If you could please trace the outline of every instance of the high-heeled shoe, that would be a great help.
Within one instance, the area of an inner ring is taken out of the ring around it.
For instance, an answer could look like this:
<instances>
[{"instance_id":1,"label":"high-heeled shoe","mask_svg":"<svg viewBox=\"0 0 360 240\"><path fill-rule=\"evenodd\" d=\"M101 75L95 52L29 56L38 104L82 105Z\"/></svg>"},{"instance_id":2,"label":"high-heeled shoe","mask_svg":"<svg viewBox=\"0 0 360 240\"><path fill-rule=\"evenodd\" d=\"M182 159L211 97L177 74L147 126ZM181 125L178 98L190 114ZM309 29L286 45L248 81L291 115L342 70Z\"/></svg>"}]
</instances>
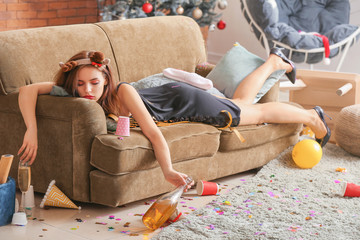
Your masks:
<instances>
[{"instance_id":1,"label":"high-heeled shoe","mask_svg":"<svg viewBox=\"0 0 360 240\"><path fill-rule=\"evenodd\" d=\"M324 118L324 114L325 115L330 119L333 119L325 113L324 113L323 109L319 106L316 106L312 109L314 109L324 124L326 128L327 132L325 136L324 137L320 139L316 138L316 141L322 146L320 147L324 147L330 138L331 134L330 128L328 126Z\"/></svg>"},{"instance_id":2,"label":"high-heeled shoe","mask_svg":"<svg viewBox=\"0 0 360 240\"><path fill-rule=\"evenodd\" d=\"M291 65L292 69L292 71L287 73L285 73L288 79L294 84L295 84L296 78L296 68L294 63L285 56L281 50L281 48L280 48L275 47L270 50L270 54L274 54L280 57L285 62Z\"/></svg>"}]
</instances>

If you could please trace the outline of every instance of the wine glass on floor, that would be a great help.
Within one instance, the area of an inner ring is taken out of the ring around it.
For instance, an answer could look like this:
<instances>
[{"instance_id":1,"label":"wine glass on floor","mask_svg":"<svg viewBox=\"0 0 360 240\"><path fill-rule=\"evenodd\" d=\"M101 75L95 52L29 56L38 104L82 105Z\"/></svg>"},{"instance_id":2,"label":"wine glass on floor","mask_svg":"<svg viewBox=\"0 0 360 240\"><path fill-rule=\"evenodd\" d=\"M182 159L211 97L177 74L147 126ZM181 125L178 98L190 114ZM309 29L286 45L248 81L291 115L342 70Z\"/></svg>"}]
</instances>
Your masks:
<instances>
[{"instance_id":1,"label":"wine glass on floor","mask_svg":"<svg viewBox=\"0 0 360 240\"><path fill-rule=\"evenodd\" d=\"M29 190L30 186L31 178L31 169L27 162L26 164L20 160L19 162L18 169L18 180L19 188L22 193L20 208L19 212L14 213L12 221L12 224L18 225L22 225L22 226L27 224L27 219L24 206L25 204L25 193Z\"/></svg>"},{"instance_id":2,"label":"wine glass on floor","mask_svg":"<svg viewBox=\"0 0 360 240\"><path fill-rule=\"evenodd\" d=\"M22 193L21 204L21 208L20 208L24 213L25 207L24 209L25 193L29 190L31 179L31 169L27 162L23 163L20 159L19 163L18 172L18 182L20 190Z\"/></svg>"}]
</instances>

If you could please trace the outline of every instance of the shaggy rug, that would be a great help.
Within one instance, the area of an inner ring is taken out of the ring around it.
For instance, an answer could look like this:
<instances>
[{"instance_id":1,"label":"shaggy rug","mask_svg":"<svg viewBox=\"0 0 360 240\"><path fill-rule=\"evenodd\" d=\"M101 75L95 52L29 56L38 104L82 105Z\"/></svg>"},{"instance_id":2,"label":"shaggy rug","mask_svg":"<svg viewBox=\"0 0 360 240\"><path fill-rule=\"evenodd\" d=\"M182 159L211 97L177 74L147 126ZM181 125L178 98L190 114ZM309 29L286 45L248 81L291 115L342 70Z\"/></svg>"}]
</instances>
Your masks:
<instances>
[{"instance_id":1,"label":"shaggy rug","mask_svg":"<svg viewBox=\"0 0 360 240\"><path fill-rule=\"evenodd\" d=\"M239 179L239 185L224 195L188 216L184 219L165 228L156 236L151 239L284 239L360 239L360 198L341 197L342 184L346 182L360 184L360 158L349 154L334 144L327 144L323 151L323 156L319 164L311 169L300 169L294 163L291 155L292 147L283 152L277 159L273 160L263 167L254 177L246 179ZM338 168L345 168L343 172Z\"/></svg>"}]
</instances>

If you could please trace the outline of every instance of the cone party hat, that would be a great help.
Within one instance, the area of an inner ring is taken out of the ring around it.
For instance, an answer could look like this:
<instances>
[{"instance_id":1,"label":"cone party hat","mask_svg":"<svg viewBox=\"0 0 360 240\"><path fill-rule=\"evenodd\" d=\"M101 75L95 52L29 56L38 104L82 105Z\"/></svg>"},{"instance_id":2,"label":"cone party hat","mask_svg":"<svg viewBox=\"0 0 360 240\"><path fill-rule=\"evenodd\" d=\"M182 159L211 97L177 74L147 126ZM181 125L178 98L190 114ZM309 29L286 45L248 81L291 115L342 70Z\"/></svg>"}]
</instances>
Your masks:
<instances>
[{"instance_id":1,"label":"cone party hat","mask_svg":"<svg viewBox=\"0 0 360 240\"><path fill-rule=\"evenodd\" d=\"M44 206L49 206L58 207L69 208L80 209L82 208L77 206L58 188L55 184L55 180L52 180L49 185L44 197L40 205L40 208L44 208Z\"/></svg>"}]
</instances>

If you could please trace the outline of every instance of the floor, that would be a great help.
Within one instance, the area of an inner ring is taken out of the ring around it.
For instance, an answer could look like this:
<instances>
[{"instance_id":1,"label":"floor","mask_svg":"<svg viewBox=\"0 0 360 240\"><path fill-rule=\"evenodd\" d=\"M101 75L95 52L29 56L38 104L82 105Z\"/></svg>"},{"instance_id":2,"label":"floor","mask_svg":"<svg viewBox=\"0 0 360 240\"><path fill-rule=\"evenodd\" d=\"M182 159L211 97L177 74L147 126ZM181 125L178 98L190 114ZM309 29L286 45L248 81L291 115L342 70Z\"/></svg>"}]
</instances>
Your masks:
<instances>
[{"instance_id":1,"label":"floor","mask_svg":"<svg viewBox=\"0 0 360 240\"><path fill-rule=\"evenodd\" d=\"M50 207L42 209L39 206L44 195L35 193L35 207L28 214L28 224L25 226L18 226L10 224L0 227L0 239L5 240L18 240L47 239L56 240L60 239L79 240L91 239L102 240L125 239L149 239L160 232L161 228L154 231L147 230L141 221L142 216L156 199L156 197L132 203L125 206L114 208L93 204L75 203L79 206L81 206L81 210ZM178 208L182 213L184 217L197 209L202 207L219 196L216 195L202 196L197 195L196 189L191 189L186 193L184 193L179 203ZM223 195L229 193L233 187L240 185L241 181L254 175L257 172L254 170L215 180L219 184L220 190L219 195ZM17 199L21 199L21 193L17 192Z\"/></svg>"}]
</instances>

